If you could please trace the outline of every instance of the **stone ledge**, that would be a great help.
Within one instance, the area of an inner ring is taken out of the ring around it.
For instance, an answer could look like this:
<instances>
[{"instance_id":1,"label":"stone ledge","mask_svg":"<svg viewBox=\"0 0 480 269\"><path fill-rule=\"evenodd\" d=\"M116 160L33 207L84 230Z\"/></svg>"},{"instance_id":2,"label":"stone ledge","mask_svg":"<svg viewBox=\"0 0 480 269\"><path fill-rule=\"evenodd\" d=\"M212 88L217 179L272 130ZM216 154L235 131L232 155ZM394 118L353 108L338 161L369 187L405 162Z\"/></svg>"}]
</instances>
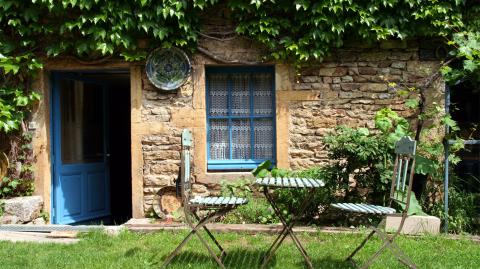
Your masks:
<instances>
[{"instance_id":1,"label":"stone ledge","mask_svg":"<svg viewBox=\"0 0 480 269\"><path fill-rule=\"evenodd\" d=\"M204 184L218 184L222 182L223 181L234 181L240 179L252 179L255 177L250 173L252 172L208 172L204 175L206 176L201 176L197 175L197 179L196 177L195 183Z\"/></svg>"},{"instance_id":2,"label":"stone ledge","mask_svg":"<svg viewBox=\"0 0 480 269\"><path fill-rule=\"evenodd\" d=\"M441 222L439 218L432 216L408 216L406 219L401 233L404 234L414 235L425 234L439 234L440 230L440 224ZM400 224L401 220L401 216L387 216L386 219L385 230L390 232L391 231L396 231Z\"/></svg>"},{"instance_id":3,"label":"stone ledge","mask_svg":"<svg viewBox=\"0 0 480 269\"><path fill-rule=\"evenodd\" d=\"M206 225L211 231L218 232L229 232L255 234L259 233L272 234L277 234L282 230L283 226L280 224L233 224L211 223ZM163 230L171 231L180 230L186 230L191 229L184 223L160 221L152 219L131 219L123 225L130 231L150 233L151 232L157 232ZM333 227L319 227L297 226L293 228L293 232L300 233L315 234L319 232L337 233L339 232L343 233L346 232L355 233L360 232L351 228Z\"/></svg>"}]
</instances>

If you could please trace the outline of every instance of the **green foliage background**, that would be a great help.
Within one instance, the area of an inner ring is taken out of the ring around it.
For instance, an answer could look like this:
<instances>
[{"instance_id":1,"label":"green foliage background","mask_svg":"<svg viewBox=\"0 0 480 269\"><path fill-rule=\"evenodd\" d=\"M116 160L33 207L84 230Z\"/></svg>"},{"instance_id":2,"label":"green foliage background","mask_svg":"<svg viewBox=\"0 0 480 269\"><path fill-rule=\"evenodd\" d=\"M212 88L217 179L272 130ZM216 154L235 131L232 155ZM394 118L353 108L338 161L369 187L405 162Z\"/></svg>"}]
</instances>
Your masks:
<instances>
[{"instance_id":1,"label":"green foliage background","mask_svg":"<svg viewBox=\"0 0 480 269\"><path fill-rule=\"evenodd\" d=\"M25 112L38 97L31 89L31 78L42 66L42 62L46 57L71 56L89 60L105 56L123 57L127 61L143 60L151 48L176 46L191 51L195 50L206 12L211 9L225 9L236 26L236 32L264 44L270 53L265 58L298 62L305 62L313 59L322 60L332 48L342 46L345 40L356 40L362 42L373 42L384 39L401 39L422 36L445 36L454 46L474 48L475 53L470 49L458 49L454 54L467 60L463 66L469 72L478 67L478 45L477 10L464 0L404 0L376 0L364 1L342 0L317 1L311 0L232 0L228 1L208 0L158 1L144 0L0 0L0 130L6 132L18 129ZM444 73L457 78L459 73L445 67ZM147 41L147 47L139 46L143 41ZM464 32L477 34L459 34Z\"/></svg>"}]
</instances>

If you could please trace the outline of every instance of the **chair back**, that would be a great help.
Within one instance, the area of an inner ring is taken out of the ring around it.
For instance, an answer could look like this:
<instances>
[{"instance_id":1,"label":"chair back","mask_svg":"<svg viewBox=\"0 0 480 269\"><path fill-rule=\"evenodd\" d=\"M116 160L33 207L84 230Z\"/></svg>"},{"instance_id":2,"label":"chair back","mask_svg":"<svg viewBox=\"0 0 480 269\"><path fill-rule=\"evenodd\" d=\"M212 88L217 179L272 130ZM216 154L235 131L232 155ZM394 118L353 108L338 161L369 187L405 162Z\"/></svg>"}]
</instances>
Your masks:
<instances>
[{"instance_id":1,"label":"chair back","mask_svg":"<svg viewBox=\"0 0 480 269\"><path fill-rule=\"evenodd\" d=\"M405 210L408 210L410 199L414 173L415 161L416 145L416 141L407 136L400 139L395 145L395 153L396 155L393 174L392 179L390 195L390 202L393 200L404 203L406 203Z\"/></svg>"},{"instance_id":2,"label":"chair back","mask_svg":"<svg viewBox=\"0 0 480 269\"><path fill-rule=\"evenodd\" d=\"M181 183L180 181L181 189L181 193L184 206L188 203L190 195L191 188L190 179L190 162L191 164L190 155L190 149L192 145L192 135L191 130L185 129L182 131L182 135L181 140L182 140L181 161L180 171Z\"/></svg>"}]
</instances>

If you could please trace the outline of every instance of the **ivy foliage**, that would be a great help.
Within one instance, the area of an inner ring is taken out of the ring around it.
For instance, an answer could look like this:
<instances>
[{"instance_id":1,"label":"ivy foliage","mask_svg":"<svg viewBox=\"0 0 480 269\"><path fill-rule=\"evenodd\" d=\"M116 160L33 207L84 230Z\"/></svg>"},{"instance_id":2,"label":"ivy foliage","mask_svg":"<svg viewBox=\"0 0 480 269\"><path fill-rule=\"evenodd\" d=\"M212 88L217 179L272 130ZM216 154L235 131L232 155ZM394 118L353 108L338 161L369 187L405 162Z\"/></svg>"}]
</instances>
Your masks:
<instances>
[{"instance_id":1,"label":"ivy foliage","mask_svg":"<svg viewBox=\"0 0 480 269\"><path fill-rule=\"evenodd\" d=\"M234 23L236 32L259 42L267 47L273 59L303 62L315 59L320 60L327 56L331 48L342 46L346 40L355 40L363 42L373 42L385 39L401 39L419 36L449 36L453 32L465 28L464 19L477 17L465 11L466 0L373 0L365 1L343 0L233 0L227 1L207 0L0 0L0 104L0 131L9 132L18 128L21 119L39 97L31 92L31 77L42 67L42 59L63 56L72 56L85 60L89 60L112 56L121 57L128 61L143 60L151 48L176 46L191 51L195 50L203 24L203 18L208 19L207 10L223 8ZM453 42L463 43L460 34ZM461 52L458 57L468 57L468 53ZM472 63L467 62L467 69L473 67Z\"/></svg>"},{"instance_id":2,"label":"ivy foliage","mask_svg":"<svg viewBox=\"0 0 480 269\"><path fill-rule=\"evenodd\" d=\"M41 60L47 57L72 56L87 60L107 56L120 56L129 61L142 60L146 55L146 49L142 47L141 41L147 40L151 46L162 46L195 47L199 24L199 16L203 9L217 2L216 0L202 0L180 1L166 0L162 1L142 0L131 1L127 0L65 0L61 1L51 0L0 0L0 130L7 133L18 129L32 105L39 97L31 88L31 78L43 67Z\"/></svg>"},{"instance_id":3,"label":"ivy foliage","mask_svg":"<svg viewBox=\"0 0 480 269\"><path fill-rule=\"evenodd\" d=\"M465 3L461 0L428 1L416 0L377 0L365 1L343 0L320 1L314 0L271 0L267 1L255 0L250 1L232 0L230 4L234 15L238 22L237 31L261 42L271 49L273 57L277 59L290 58L304 60L315 59L320 60L324 58L332 47L339 47L343 45L345 40L359 40L363 42L369 42L387 39L402 39L423 36L447 36L455 29L462 26L462 8Z\"/></svg>"},{"instance_id":4,"label":"ivy foliage","mask_svg":"<svg viewBox=\"0 0 480 269\"><path fill-rule=\"evenodd\" d=\"M467 1L466 4L462 22L463 22L462 27L460 27L452 34L447 43L451 46L450 56L453 61L450 63L443 66L442 70L442 74L446 81L452 84L456 83L462 80L468 80L476 84L480 85L480 2L476 1Z\"/></svg>"}]
</instances>

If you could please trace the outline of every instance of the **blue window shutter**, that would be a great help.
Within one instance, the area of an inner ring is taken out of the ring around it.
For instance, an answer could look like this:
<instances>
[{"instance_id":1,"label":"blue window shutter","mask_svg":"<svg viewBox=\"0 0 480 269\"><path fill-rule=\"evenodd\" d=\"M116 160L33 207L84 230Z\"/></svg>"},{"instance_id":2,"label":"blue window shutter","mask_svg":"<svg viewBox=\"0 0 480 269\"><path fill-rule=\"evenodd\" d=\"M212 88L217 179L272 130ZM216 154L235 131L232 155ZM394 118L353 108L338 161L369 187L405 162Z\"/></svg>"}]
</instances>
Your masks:
<instances>
[{"instance_id":1,"label":"blue window shutter","mask_svg":"<svg viewBox=\"0 0 480 269\"><path fill-rule=\"evenodd\" d=\"M252 169L265 160L275 161L275 101L274 71L273 67L209 67L206 69L207 107L207 157L209 170L231 170Z\"/></svg>"}]
</instances>

